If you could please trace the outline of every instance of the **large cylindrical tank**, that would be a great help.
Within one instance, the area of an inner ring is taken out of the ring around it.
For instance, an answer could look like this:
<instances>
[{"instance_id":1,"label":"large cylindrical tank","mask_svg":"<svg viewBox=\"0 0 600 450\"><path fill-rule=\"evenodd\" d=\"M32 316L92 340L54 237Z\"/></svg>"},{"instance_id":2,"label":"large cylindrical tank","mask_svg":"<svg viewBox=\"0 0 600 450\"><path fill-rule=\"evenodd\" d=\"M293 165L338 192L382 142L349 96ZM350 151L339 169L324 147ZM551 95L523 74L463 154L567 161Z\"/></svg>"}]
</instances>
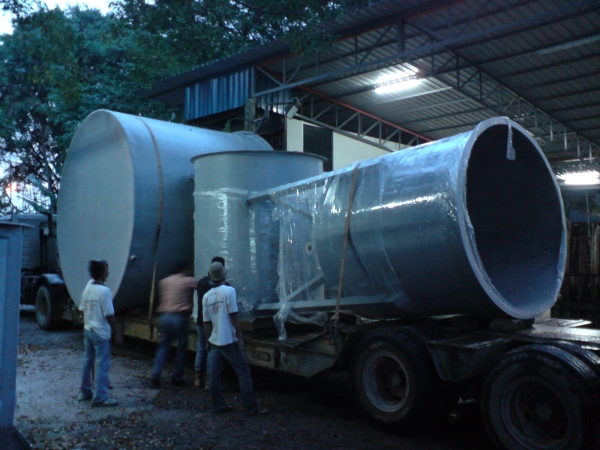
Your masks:
<instances>
[{"instance_id":1,"label":"large cylindrical tank","mask_svg":"<svg viewBox=\"0 0 600 450\"><path fill-rule=\"evenodd\" d=\"M251 311L259 303L276 303L277 267L279 251L279 224L272 220L273 202L264 202L250 206L244 201L251 191L261 191L323 174L323 158L303 153L279 151L238 151L204 154L193 159L195 167L195 258L196 276L206 276L212 257L219 256L225 258L229 284L236 288L238 302L247 311Z\"/></svg>"},{"instance_id":2,"label":"large cylindrical tank","mask_svg":"<svg viewBox=\"0 0 600 450\"><path fill-rule=\"evenodd\" d=\"M111 270L107 283L113 292L115 309L119 311L148 304L153 279L158 280L170 274L181 261L193 262L193 166L189 159L201 153L235 149L273 151L268 143L252 133L225 133L102 110L93 113L80 125L70 145L63 170L58 205L58 248L63 275L71 296L77 305L89 277L87 267L89 259L107 259Z\"/></svg>"},{"instance_id":3,"label":"large cylindrical tank","mask_svg":"<svg viewBox=\"0 0 600 450\"><path fill-rule=\"evenodd\" d=\"M358 164L342 294L342 309L377 318L427 316L466 313L494 316L508 315L518 318L535 318L554 304L562 282L566 255L565 219L559 188L543 152L525 129L504 117L485 120L472 131ZM292 186L287 186L271 194L279 210L287 211L291 203L308 205L311 219L304 222L312 230L295 235L310 237L303 239L283 237L282 242L289 242L288 255L305 255L307 247L318 256L305 262L316 264L313 273L319 273L331 297L319 301L298 297L290 300L289 306L298 311L333 309L337 292L344 237L344 229L354 170L353 166ZM288 292L293 292L306 283L319 281L300 277L288 281ZM282 262L288 266L298 265L297 257ZM283 233L290 225L282 223Z\"/></svg>"}]
</instances>

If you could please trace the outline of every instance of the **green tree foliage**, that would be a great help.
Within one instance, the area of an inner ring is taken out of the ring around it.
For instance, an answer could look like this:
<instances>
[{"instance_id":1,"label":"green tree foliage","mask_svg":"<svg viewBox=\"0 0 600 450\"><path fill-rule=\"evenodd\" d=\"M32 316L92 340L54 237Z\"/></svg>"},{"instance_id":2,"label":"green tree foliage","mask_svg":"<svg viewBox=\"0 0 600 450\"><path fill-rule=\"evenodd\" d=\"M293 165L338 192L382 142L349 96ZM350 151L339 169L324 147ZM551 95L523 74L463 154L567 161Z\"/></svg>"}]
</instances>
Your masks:
<instances>
[{"instance_id":1,"label":"green tree foliage","mask_svg":"<svg viewBox=\"0 0 600 450\"><path fill-rule=\"evenodd\" d=\"M131 47L137 81L147 83L155 81L149 74L167 77L186 71L212 60L222 59L254 46L276 39L283 38L288 40L294 51L302 52L327 43L334 38L319 31L316 25L354 7L367 5L368 0L336 0L332 1L314 0L158 0L151 2L144 0L116 0L113 4L120 29L135 36L135 45Z\"/></svg>"},{"instance_id":2,"label":"green tree foliage","mask_svg":"<svg viewBox=\"0 0 600 450\"><path fill-rule=\"evenodd\" d=\"M55 203L52 199L58 192L61 168L71 139L79 123L91 112L98 109L108 109L166 119L173 114L164 105L149 101L135 94L140 85L132 80L133 66L127 59L128 47L133 42L122 33L117 39L111 31L116 25L114 17L106 16L95 10L72 9L66 13L58 9L52 10L42 8L32 13L25 14L16 19L14 33L0 37L0 55L2 59L0 70L0 159L4 163L5 177L0 183L4 189L10 183L17 182L19 186L32 185L32 177L36 178L39 189L34 190L40 196L30 200L53 207Z\"/></svg>"},{"instance_id":3,"label":"green tree foliage","mask_svg":"<svg viewBox=\"0 0 600 450\"><path fill-rule=\"evenodd\" d=\"M37 0L0 0L0 7L14 14L14 34L0 37L0 163L6 170L0 182L3 194L9 183L16 182L35 194L30 203L38 211L41 205L53 210L60 183L60 174L68 146L77 127L88 114L97 109L108 109L162 119L181 119L179 112L143 98L138 93L140 88L149 86L157 80L180 73L274 39L287 38L295 51L308 51L335 38L319 32L315 25L353 7L365 5L367 0L176 0L117 0L113 3L114 13L104 16L98 11L73 8L65 13L58 9L49 10ZM6 210L0 200L0 210Z\"/></svg>"}]
</instances>

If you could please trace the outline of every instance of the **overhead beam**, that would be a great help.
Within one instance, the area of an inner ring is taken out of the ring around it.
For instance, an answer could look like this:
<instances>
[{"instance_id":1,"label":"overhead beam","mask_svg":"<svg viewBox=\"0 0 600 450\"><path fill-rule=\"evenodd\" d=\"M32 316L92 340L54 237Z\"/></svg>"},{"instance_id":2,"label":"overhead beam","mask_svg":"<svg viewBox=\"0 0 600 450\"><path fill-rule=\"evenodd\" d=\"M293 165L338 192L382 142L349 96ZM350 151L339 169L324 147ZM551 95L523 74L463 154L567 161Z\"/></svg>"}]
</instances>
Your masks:
<instances>
[{"instance_id":1,"label":"overhead beam","mask_svg":"<svg viewBox=\"0 0 600 450\"><path fill-rule=\"evenodd\" d=\"M307 87L302 87L301 90L307 92L312 98L305 98L302 102L302 113L303 117L307 117L312 120L316 120L322 116L321 111L328 108L333 105L345 112L358 115L370 120L378 122L411 138L415 138L421 143L430 141L430 139L420 134L394 123L381 118L377 116L345 103L327 96ZM307 107L306 103L309 99L312 105L315 99L323 106L318 111ZM339 129L347 123L334 123L335 128ZM357 130L359 136L363 130ZM320 121L323 125L326 121Z\"/></svg>"},{"instance_id":2,"label":"overhead beam","mask_svg":"<svg viewBox=\"0 0 600 450\"><path fill-rule=\"evenodd\" d=\"M375 56L373 45L361 47L362 40L357 37L351 41L345 41L345 45L355 45L352 49L345 48L344 55L336 55L332 60L343 60L347 66L342 68L321 66L317 75L299 70L293 83L287 83L256 93L257 97L282 90L328 83L338 79L375 70L397 64L407 63L419 69L418 77L428 78L437 80L479 105L475 111L488 111L494 115L506 115L517 120L546 143L548 148L563 147L560 151L567 153L575 150L577 134L556 118L552 117L535 105L504 85L497 79L484 72L479 66L465 59L449 47L460 48L462 44L479 43L486 39L493 40L528 28L545 26L577 15L584 11L600 8L597 2L589 0L569 3L562 7L507 22L499 26L467 34L461 34L467 27L458 30L453 24L448 25L450 30L442 36L409 22L397 27L388 27L385 32L378 36L379 45L396 40L393 53ZM378 85L369 85L342 94L351 95L373 89ZM581 134L579 140L588 141ZM408 35L413 41L405 41ZM559 143L559 132L563 138ZM435 107L427 105L424 109Z\"/></svg>"},{"instance_id":3,"label":"overhead beam","mask_svg":"<svg viewBox=\"0 0 600 450\"><path fill-rule=\"evenodd\" d=\"M320 75L315 75L263 91L256 92L257 96L265 95L285 89L291 89L299 86L311 84L322 80L339 78L354 73L364 73L385 66L406 62L418 56L427 55L433 51L442 48L455 46L461 43L480 41L483 37L494 35L503 31L526 26L540 21L549 20L579 9L581 4L587 5L595 4L595 0L582 0L576 4L571 4L538 14L472 33L431 42L387 57L382 57L360 64L353 64L351 61L349 66L343 69L337 69L327 72L322 69ZM356 49L362 53L362 49Z\"/></svg>"},{"instance_id":4,"label":"overhead beam","mask_svg":"<svg viewBox=\"0 0 600 450\"><path fill-rule=\"evenodd\" d=\"M533 101L540 102L538 101L554 100L567 97L584 94L588 94L592 92L596 92L600 91L600 87L596 88L588 89L590 88L580 89L576 91L573 91L560 94L548 95L547 96L534 98Z\"/></svg>"},{"instance_id":5,"label":"overhead beam","mask_svg":"<svg viewBox=\"0 0 600 450\"><path fill-rule=\"evenodd\" d=\"M589 120L600 119L600 114L593 114L595 115L580 117L572 119L564 120L563 121L563 122L568 123L584 121Z\"/></svg>"},{"instance_id":6,"label":"overhead beam","mask_svg":"<svg viewBox=\"0 0 600 450\"><path fill-rule=\"evenodd\" d=\"M406 50L400 44L418 36L414 34L406 34L405 24L410 21L433 13L456 4L465 3L466 0L457 1L440 2L429 10L425 1L420 7L395 13L383 19L370 23L371 27L355 29L348 33L335 43L342 43L353 39L360 36L366 32L370 33L387 27L394 24L398 27L395 39L381 40L379 48L387 46L396 45L399 52ZM506 11L506 7L503 5L493 10L482 14L480 10L475 18L478 20L485 19ZM456 28L462 27L473 22L473 18L458 20L451 25ZM334 57L325 60L321 59L318 64L322 65L336 61L338 57ZM341 55L343 58L355 56L354 49ZM378 47L373 45L362 47L363 51L369 52ZM303 70L315 68L318 63L313 63L304 65ZM537 0L528 0L519 4L520 7L536 2ZM433 31L441 31L449 28L445 25ZM267 61L262 65L269 65L273 61Z\"/></svg>"},{"instance_id":7,"label":"overhead beam","mask_svg":"<svg viewBox=\"0 0 600 450\"><path fill-rule=\"evenodd\" d=\"M496 36L492 38L483 39L478 42L455 46L452 49L458 51L474 45L478 45L512 36L521 32L528 32L542 28L554 23L551 22L539 22L541 23L531 25L524 29L516 33L512 32L508 32ZM573 2L572 2L576 9L571 12L564 15L560 20L566 20L580 16L584 6L588 8L588 10L593 11L600 9L600 5L592 3L586 3L582 2L577 5ZM554 47L559 44L549 46L547 45L541 48L534 50L529 50L520 53L513 57L509 55L487 62L477 62L481 65L488 64L492 62L498 62L507 60L542 51L548 48Z\"/></svg>"},{"instance_id":8,"label":"overhead beam","mask_svg":"<svg viewBox=\"0 0 600 450\"><path fill-rule=\"evenodd\" d=\"M468 127L473 127L479 124L482 121L475 121L477 122L472 122L464 123L448 126L435 128L431 129L421 130L421 133L428 134L428 133L432 133L454 129Z\"/></svg>"},{"instance_id":9,"label":"overhead beam","mask_svg":"<svg viewBox=\"0 0 600 450\"><path fill-rule=\"evenodd\" d=\"M557 108L549 108L551 109L546 108L547 111L551 113L557 113L574 110L577 109L582 109L592 107L600 107L600 102L596 101L596 102L581 104L567 107Z\"/></svg>"},{"instance_id":10,"label":"overhead beam","mask_svg":"<svg viewBox=\"0 0 600 450\"><path fill-rule=\"evenodd\" d=\"M472 102L472 99L468 98L463 98L461 99L441 102L429 105L406 109L395 111L387 116L394 116L392 117L400 116L417 112L425 110L434 109L441 107L459 104L468 102Z\"/></svg>"},{"instance_id":11,"label":"overhead beam","mask_svg":"<svg viewBox=\"0 0 600 450\"><path fill-rule=\"evenodd\" d=\"M447 113L435 116L431 116L423 118L406 121L402 121L402 125L405 126L410 124L417 123L430 122L446 118L450 115L454 118L454 117L466 115L471 114L475 114L486 111L490 108L487 107L482 107L471 110L457 112Z\"/></svg>"},{"instance_id":12,"label":"overhead beam","mask_svg":"<svg viewBox=\"0 0 600 450\"><path fill-rule=\"evenodd\" d=\"M596 77L600 76L600 72L596 72L594 73L588 73L570 77L566 79L555 80L544 83L541 83L529 86L524 86L520 89L528 90L547 87L559 84L563 84L567 82L579 80L592 77Z\"/></svg>"},{"instance_id":13,"label":"overhead beam","mask_svg":"<svg viewBox=\"0 0 600 450\"><path fill-rule=\"evenodd\" d=\"M401 147L417 145L430 141L426 137L369 113L318 93L308 88L302 88L303 93L297 96L301 99L301 107L295 118L314 125L329 129L339 134L384 150L390 152L395 151L386 145L391 142L397 143Z\"/></svg>"},{"instance_id":14,"label":"overhead beam","mask_svg":"<svg viewBox=\"0 0 600 450\"><path fill-rule=\"evenodd\" d=\"M576 132L569 129L557 119L550 116L538 107L507 88L498 81L474 64L470 68L462 70L468 73L471 80L476 73L475 83L470 85L461 85L462 78L460 69L456 69L456 77L449 74L429 74L434 78L445 83L464 95L499 115L506 115L519 121L522 125L544 141L547 146L554 147L561 144L553 138L556 133L562 131L564 152L574 151L578 142L585 145L591 145L598 149L598 145L591 142L582 135L578 136ZM428 133L443 131L438 129L422 131ZM427 72L428 67L421 67L422 72ZM457 62L461 56L456 55Z\"/></svg>"},{"instance_id":15,"label":"overhead beam","mask_svg":"<svg viewBox=\"0 0 600 450\"><path fill-rule=\"evenodd\" d=\"M595 59L600 57L597 53L592 54L581 57L577 57L557 62L534 67L528 69L511 72L502 74L498 76L501 79L505 79L518 76L531 74L532 73L564 66L576 63L581 63L587 61L591 59ZM478 65L482 65L478 63Z\"/></svg>"}]
</instances>

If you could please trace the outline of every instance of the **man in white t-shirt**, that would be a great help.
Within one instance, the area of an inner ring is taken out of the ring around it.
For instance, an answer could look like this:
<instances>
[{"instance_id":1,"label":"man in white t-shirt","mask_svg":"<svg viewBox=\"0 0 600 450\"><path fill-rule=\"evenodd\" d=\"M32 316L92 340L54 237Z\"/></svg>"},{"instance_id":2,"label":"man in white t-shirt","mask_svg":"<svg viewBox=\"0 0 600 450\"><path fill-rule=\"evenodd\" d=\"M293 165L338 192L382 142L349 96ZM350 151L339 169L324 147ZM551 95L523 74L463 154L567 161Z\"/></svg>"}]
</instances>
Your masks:
<instances>
[{"instance_id":1,"label":"man in white t-shirt","mask_svg":"<svg viewBox=\"0 0 600 450\"><path fill-rule=\"evenodd\" d=\"M91 260L88 267L91 278L83 292L79 308L84 314L84 335L85 353L82 377L81 388L77 399L81 401L92 400L93 407L118 405L118 401L108 395L109 386L108 373L110 365L110 345L111 331L117 344L122 343L122 335L116 324L114 313L112 294L109 288L104 285L109 273L108 263L104 260ZM93 367L97 360L94 383L96 392L92 393L91 379Z\"/></svg>"},{"instance_id":2,"label":"man in white t-shirt","mask_svg":"<svg viewBox=\"0 0 600 450\"><path fill-rule=\"evenodd\" d=\"M236 293L233 287L225 285L226 272L221 262L213 262L210 267L209 275L214 287L205 294L202 301L204 329L207 342L210 391L214 412L218 414L230 411L231 407L226 404L221 388L219 379L223 369L223 359L227 360L233 367L238 377L244 411L248 415L265 414L268 410L260 410L254 396L252 379L248 363L244 355L244 343L237 312Z\"/></svg>"}]
</instances>

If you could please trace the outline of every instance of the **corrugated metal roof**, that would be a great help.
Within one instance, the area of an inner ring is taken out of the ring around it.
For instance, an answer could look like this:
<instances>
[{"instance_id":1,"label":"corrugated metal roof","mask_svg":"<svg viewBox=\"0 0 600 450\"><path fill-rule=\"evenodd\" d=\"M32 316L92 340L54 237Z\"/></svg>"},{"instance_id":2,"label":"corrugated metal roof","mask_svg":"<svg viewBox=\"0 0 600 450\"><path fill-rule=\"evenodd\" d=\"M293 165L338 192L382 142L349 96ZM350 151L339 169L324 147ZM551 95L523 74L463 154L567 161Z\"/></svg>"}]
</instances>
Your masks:
<instances>
[{"instance_id":1,"label":"corrugated metal roof","mask_svg":"<svg viewBox=\"0 0 600 450\"><path fill-rule=\"evenodd\" d=\"M185 113L185 119L190 120L230 110L244 106L249 97L251 69L247 67L242 69L207 79L204 79L186 88Z\"/></svg>"},{"instance_id":2,"label":"corrugated metal roof","mask_svg":"<svg viewBox=\"0 0 600 450\"><path fill-rule=\"evenodd\" d=\"M383 1L325 24L321 28L342 37L331 48L319 51L318 60L296 56L283 59L290 47L283 41L276 41L156 84L149 95L181 103L183 98L177 89L244 65L259 65L275 77L283 79L296 72L294 83L307 79L305 86L332 98L434 139L466 131L480 120L498 115L499 110L480 100L485 96L498 95L498 83L517 95L527 103L523 108L537 107L551 118L550 124L555 126L544 139L551 142L544 148L552 158L573 155L573 147L564 149L558 136L566 131L570 137L576 133L600 146L600 1L570 2L558 0L454 1L415 1ZM418 71L421 85L393 94L377 94L374 90L386 76L413 69ZM399 65L394 59L399 52L398 34L393 33L401 18L406 25L405 51L414 51L414 58ZM528 112L514 102L509 109L516 120L526 119ZM429 53L414 50L437 42L449 43L443 46L433 45ZM454 58L460 58L461 74L455 74ZM478 70L487 76L479 85L475 83ZM310 80L325 72L341 74L325 78ZM367 68L369 63L383 60L390 62ZM459 89L450 82L457 77L461 82Z\"/></svg>"}]
</instances>

